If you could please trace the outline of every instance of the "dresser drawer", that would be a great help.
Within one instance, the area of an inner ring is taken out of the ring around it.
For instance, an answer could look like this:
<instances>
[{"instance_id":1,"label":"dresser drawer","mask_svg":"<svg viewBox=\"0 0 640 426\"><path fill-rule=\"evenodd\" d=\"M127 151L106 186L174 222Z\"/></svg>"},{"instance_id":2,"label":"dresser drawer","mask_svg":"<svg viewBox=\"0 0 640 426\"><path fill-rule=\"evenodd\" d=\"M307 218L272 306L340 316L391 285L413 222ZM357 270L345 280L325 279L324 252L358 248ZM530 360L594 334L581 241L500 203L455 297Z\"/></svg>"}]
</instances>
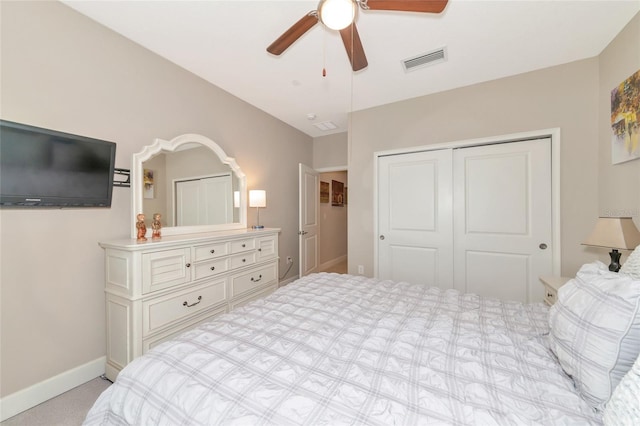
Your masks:
<instances>
[{"instance_id":1,"label":"dresser drawer","mask_svg":"<svg viewBox=\"0 0 640 426\"><path fill-rule=\"evenodd\" d=\"M274 262L233 276L230 279L230 297L232 298L249 292L274 282L277 284L277 266Z\"/></svg>"},{"instance_id":2,"label":"dresser drawer","mask_svg":"<svg viewBox=\"0 0 640 426\"><path fill-rule=\"evenodd\" d=\"M250 253L246 253L239 255L233 256L229 258L230 269L235 269L240 268L244 266L248 266L256 263L256 255L255 251Z\"/></svg>"},{"instance_id":3,"label":"dresser drawer","mask_svg":"<svg viewBox=\"0 0 640 426\"><path fill-rule=\"evenodd\" d=\"M229 251L233 254L248 251L255 250L256 244L255 238L251 238L249 239L236 240L230 242L231 250Z\"/></svg>"},{"instance_id":4,"label":"dresser drawer","mask_svg":"<svg viewBox=\"0 0 640 426\"><path fill-rule=\"evenodd\" d=\"M177 249L146 253L142 255L142 293L144 294L182 284L187 283L191 280L190 259L190 250L186 248Z\"/></svg>"},{"instance_id":5,"label":"dresser drawer","mask_svg":"<svg viewBox=\"0 0 640 426\"><path fill-rule=\"evenodd\" d=\"M189 320L179 324L172 328L148 338L143 339L143 344L142 353L145 353L149 350L158 345L200 325L211 320L217 316L222 314L228 312L227 305L219 308L204 312Z\"/></svg>"},{"instance_id":6,"label":"dresser drawer","mask_svg":"<svg viewBox=\"0 0 640 426\"><path fill-rule=\"evenodd\" d=\"M269 237L264 237L256 239L257 253L257 260L260 261L269 259L277 256L278 252L277 237L273 236Z\"/></svg>"},{"instance_id":7,"label":"dresser drawer","mask_svg":"<svg viewBox=\"0 0 640 426\"><path fill-rule=\"evenodd\" d=\"M229 254L229 245L225 242L223 243L219 243L193 247L194 258L194 262L212 259L220 257Z\"/></svg>"},{"instance_id":8,"label":"dresser drawer","mask_svg":"<svg viewBox=\"0 0 640 426\"><path fill-rule=\"evenodd\" d=\"M226 297L226 280L224 277L200 286L143 302L142 306L143 312L143 335L146 336L175 322L189 317L225 301Z\"/></svg>"},{"instance_id":9,"label":"dresser drawer","mask_svg":"<svg viewBox=\"0 0 640 426\"><path fill-rule=\"evenodd\" d=\"M220 259L207 262L198 263L193 266L194 270L194 279L196 280L208 277L213 276L220 273L225 272L229 269L228 266L229 261L225 258L226 259Z\"/></svg>"},{"instance_id":10,"label":"dresser drawer","mask_svg":"<svg viewBox=\"0 0 640 426\"><path fill-rule=\"evenodd\" d=\"M252 293L247 296L241 298L230 302L230 311L241 306L245 305L250 302L256 300L263 298L267 296L277 289L277 284L273 284L262 290L257 291L256 293Z\"/></svg>"},{"instance_id":11,"label":"dresser drawer","mask_svg":"<svg viewBox=\"0 0 640 426\"><path fill-rule=\"evenodd\" d=\"M547 305L551 306L556 302L557 298L557 290L549 286L545 286L545 290L544 300Z\"/></svg>"}]
</instances>

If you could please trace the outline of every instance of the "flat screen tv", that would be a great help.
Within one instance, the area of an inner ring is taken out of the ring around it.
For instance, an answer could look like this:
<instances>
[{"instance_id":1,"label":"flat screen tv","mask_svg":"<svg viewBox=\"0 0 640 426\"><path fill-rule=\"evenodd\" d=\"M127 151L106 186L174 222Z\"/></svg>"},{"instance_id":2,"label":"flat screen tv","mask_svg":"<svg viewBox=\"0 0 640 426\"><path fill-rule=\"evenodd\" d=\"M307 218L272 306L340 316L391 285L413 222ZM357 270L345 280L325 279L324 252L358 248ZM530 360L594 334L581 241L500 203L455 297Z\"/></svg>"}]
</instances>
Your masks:
<instances>
[{"instance_id":1,"label":"flat screen tv","mask_svg":"<svg viewBox=\"0 0 640 426\"><path fill-rule=\"evenodd\" d=\"M107 207L111 206L116 143L36 127L4 120L0 120L0 207Z\"/></svg>"}]
</instances>

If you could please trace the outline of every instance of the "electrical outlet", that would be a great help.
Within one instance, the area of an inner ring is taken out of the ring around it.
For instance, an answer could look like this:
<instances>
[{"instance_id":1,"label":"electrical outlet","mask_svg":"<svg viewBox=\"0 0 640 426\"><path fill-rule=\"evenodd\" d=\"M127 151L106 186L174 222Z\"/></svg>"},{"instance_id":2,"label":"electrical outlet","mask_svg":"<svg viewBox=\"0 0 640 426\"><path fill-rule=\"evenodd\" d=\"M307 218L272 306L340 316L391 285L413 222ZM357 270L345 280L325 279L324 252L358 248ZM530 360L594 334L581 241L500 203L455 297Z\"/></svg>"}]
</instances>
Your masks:
<instances>
[{"instance_id":1,"label":"electrical outlet","mask_svg":"<svg viewBox=\"0 0 640 426\"><path fill-rule=\"evenodd\" d=\"M358 265L358 274L364 274L364 266L362 265Z\"/></svg>"},{"instance_id":2,"label":"electrical outlet","mask_svg":"<svg viewBox=\"0 0 640 426\"><path fill-rule=\"evenodd\" d=\"M291 256L287 256L286 259L287 264L289 264L293 263L293 261Z\"/></svg>"}]
</instances>

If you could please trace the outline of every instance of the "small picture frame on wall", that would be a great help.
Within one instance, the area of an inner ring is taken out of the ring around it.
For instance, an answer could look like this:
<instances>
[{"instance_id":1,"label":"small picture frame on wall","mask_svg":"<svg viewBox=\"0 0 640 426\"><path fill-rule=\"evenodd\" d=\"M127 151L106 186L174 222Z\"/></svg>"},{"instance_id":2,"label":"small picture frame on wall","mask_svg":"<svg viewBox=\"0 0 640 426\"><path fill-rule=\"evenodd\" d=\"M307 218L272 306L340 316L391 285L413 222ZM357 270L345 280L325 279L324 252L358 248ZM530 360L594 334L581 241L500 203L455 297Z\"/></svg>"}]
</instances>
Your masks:
<instances>
[{"instance_id":1,"label":"small picture frame on wall","mask_svg":"<svg viewBox=\"0 0 640 426\"><path fill-rule=\"evenodd\" d=\"M144 169L143 174L143 195L145 199L154 199L154 171L150 169Z\"/></svg>"},{"instance_id":2,"label":"small picture frame on wall","mask_svg":"<svg viewBox=\"0 0 640 426\"><path fill-rule=\"evenodd\" d=\"M338 181L332 180L332 206L344 206L344 184Z\"/></svg>"},{"instance_id":3,"label":"small picture frame on wall","mask_svg":"<svg viewBox=\"0 0 640 426\"><path fill-rule=\"evenodd\" d=\"M323 203L328 203L329 201L329 192L330 192L329 188L329 184L330 183L321 181L320 184L320 202Z\"/></svg>"}]
</instances>

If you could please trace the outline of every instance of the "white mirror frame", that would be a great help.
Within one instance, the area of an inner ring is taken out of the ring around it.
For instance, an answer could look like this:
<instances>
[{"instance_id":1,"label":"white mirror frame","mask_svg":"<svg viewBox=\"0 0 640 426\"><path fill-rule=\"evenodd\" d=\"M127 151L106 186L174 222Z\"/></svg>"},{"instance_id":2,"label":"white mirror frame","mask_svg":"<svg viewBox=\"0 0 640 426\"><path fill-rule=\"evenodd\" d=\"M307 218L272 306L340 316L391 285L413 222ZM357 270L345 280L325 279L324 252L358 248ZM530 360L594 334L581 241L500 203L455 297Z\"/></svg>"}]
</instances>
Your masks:
<instances>
[{"instance_id":1,"label":"white mirror frame","mask_svg":"<svg viewBox=\"0 0 640 426\"><path fill-rule=\"evenodd\" d=\"M212 150L222 162L230 167L238 179L239 183L240 204L239 211L239 222L226 224L194 226L162 227L162 235L176 235L225 230L242 229L247 228L247 204L246 177L237 164L234 158L228 157L222 148L212 140L204 136L196 134L184 134L169 141L157 138L152 145L145 146L142 151L133 155L131 175L132 195L132 213L131 238L137 238L136 222L135 218L138 213L143 213L143 163L162 151L171 152L177 151L182 146L186 144L198 143Z\"/></svg>"}]
</instances>

